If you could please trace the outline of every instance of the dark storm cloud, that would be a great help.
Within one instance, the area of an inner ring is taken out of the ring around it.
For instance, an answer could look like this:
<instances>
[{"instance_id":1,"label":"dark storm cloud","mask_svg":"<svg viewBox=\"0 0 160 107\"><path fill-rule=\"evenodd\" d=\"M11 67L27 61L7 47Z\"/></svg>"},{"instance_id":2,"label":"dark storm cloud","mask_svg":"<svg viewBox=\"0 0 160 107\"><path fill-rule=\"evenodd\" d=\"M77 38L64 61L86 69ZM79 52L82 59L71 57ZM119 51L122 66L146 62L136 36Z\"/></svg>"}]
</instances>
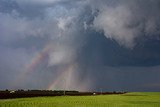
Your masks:
<instances>
[{"instance_id":1,"label":"dark storm cloud","mask_svg":"<svg viewBox=\"0 0 160 107\"><path fill-rule=\"evenodd\" d=\"M45 89L50 85L49 89L64 88L64 84L62 80L66 77L67 89L86 90L99 90L99 88L114 90L132 90L130 91L142 90L146 89L155 91L159 89L159 85L158 81L160 58L159 51L159 22L160 16L158 13L160 9L159 6L159 1L147 0L136 0L132 1L124 0L102 0L98 2L95 0L19 0L0 0L0 70L0 88L3 89L7 88L14 89L20 88L29 89L27 88L36 89L36 88ZM132 86L136 88L133 90Z\"/></svg>"},{"instance_id":2,"label":"dark storm cloud","mask_svg":"<svg viewBox=\"0 0 160 107\"><path fill-rule=\"evenodd\" d=\"M5 13L10 12L14 9L17 9L18 8L18 4L16 2L7 0L0 0L0 12L4 12Z\"/></svg>"},{"instance_id":3,"label":"dark storm cloud","mask_svg":"<svg viewBox=\"0 0 160 107\"><path fill-rule=\"evenodd\" d=\"M101 89L105 91L134 91L159 91L160 87L160 82L159 75L160 75L159 68L160 70L159 66L149 67L113 67L105 66L105 67L100 66L98 67L90 67L92 68L87 71L96 77L92 77L93 79L94 87L91 88L99 90ZM94 71L94 75L93 73Z\"/></svg>"}]
</instances>

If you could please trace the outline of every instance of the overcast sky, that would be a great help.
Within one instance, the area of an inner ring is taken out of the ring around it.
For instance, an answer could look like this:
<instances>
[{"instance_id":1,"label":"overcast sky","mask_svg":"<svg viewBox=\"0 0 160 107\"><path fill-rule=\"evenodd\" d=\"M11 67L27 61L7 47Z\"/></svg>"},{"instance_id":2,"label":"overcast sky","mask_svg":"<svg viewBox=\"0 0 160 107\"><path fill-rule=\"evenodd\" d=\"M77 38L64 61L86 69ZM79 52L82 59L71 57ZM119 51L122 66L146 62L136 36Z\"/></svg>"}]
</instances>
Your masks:
<instances>
[{"instance_id":1,"label":"overcast sky","mask_svg":"<svg viewBox=\"0 0 160 107\"><path fill-rule=\"evenodd\" d=\"M160 7L160 0L99 0L97 3L97 0L0 0L0 89L48 89L52 90L61 89L85 91L90 91L103 89L105 91L160 91L160 13L159 15Z\"/></svg>"}]
</instances>

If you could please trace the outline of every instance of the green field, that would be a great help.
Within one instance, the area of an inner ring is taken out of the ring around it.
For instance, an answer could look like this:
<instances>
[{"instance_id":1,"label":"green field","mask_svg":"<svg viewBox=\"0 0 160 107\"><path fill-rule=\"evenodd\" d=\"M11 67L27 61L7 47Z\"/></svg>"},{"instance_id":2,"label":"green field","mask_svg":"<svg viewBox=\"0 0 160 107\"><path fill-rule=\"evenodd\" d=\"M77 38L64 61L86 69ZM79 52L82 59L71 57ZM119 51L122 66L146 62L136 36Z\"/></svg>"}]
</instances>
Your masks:
<instances>
[{"instance_id":1,"label":"green field","mask_svg":"<svg viewBox=\"0 0 160 107\"><path fill-rule=\"evenodd\" d=\"M66 96L48 97L42 97L28 98L24 98L10 99L0 100L0 107L160 107L160 92L135 92L133 93L129 93L121 95L104 95L86 96Z\"/></svg>"}]
</instances>

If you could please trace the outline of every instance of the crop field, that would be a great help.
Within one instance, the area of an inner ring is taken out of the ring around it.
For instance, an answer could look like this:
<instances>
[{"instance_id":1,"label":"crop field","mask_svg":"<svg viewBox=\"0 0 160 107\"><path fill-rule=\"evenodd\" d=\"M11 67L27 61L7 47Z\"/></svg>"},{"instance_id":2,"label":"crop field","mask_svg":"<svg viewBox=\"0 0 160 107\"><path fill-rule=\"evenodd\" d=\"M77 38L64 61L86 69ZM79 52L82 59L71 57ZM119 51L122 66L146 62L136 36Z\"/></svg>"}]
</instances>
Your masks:
<instances>
[{"instance_id":1,"label":"crop field","mask_svg":"<svg viewBox=\"0 0 160 107\"><path fill-rule=\"evenodd\" d=\"M1 99L0 102L0 107L160 107L160 92L132 92L134 93L129 93L117 95L103 95L85 96L63 96L45 97L40 97L26 98L8 99Z\"/></svg>"}]
</instances>

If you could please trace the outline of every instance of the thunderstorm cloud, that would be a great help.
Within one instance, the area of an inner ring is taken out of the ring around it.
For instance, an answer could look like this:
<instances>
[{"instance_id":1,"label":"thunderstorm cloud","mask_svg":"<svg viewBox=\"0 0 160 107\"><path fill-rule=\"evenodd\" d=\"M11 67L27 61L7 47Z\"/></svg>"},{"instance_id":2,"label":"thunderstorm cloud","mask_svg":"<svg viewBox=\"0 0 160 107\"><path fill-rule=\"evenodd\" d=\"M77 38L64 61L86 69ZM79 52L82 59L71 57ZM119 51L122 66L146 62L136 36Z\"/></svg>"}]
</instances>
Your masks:
<instances>
[{"instance_id":1,"label":"thunderstorm cloud","mask_svg":"<svg viewBox=\"0 0 160 107\"><path fill-rule=\"evenodd\" d=\"M159 15L160 7L160 0L101 0L97 2L97 0L0 0L0 89L48 89L52 90L61 89L88 91L102 89L106 91L158 91L160 88L160 80L159 78L160 72L160 13Z\"/></svg>"}]
</instances>

